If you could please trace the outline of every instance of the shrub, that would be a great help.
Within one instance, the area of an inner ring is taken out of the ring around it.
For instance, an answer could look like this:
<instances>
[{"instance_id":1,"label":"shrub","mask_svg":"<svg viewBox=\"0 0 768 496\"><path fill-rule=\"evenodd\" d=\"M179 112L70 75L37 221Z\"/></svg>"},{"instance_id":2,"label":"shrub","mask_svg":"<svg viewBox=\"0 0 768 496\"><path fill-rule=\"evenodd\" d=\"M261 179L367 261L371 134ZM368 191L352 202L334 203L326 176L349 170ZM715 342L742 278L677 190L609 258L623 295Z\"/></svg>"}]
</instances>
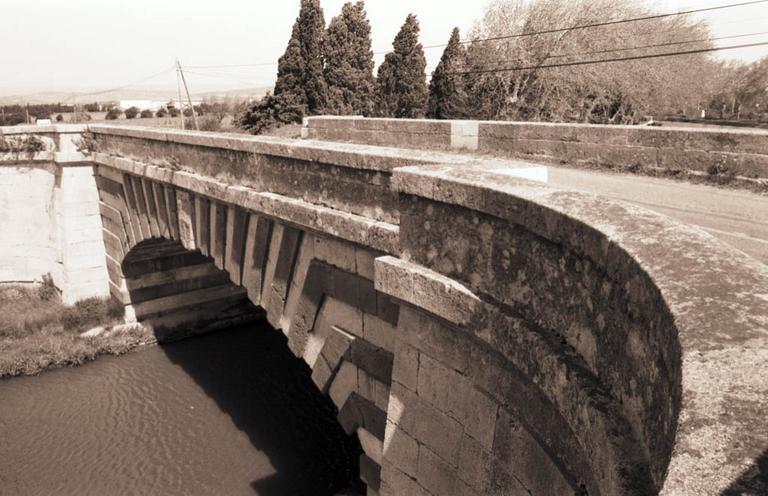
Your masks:
<instances>
[{"instance_id":1,"label":"shrub","mask_svg":"<svg viewBox=\"0 0 768 496\"><path fill-rule=\"evenodd\" d=\"M203 131L221 131L221 120L218 116L212 115L207 115L198 118L199 128Z\"/></svg>"},{"instance_id":2,"label":"shrub","mask_svg":"<svg viewBox=\"0 0 768 496\"><path fill-rule=\"evenodd\" d=\"M180 114L179 110L175 108L171 108L167 111L169 111L171 117L178 117Z\"/></svg>"},{"instance_id":3,"label":"shrub","mask_svg":"<svg viewBox=\"0 0 768 496\"><path fill-rule=\"evenodd\" d=\"M114 298L109 298L107 304L107 309L106 316L111 319L118 320L122 320L125 315L125 305L116 299Z\"/></svg>"},{"instance_id":4,"label":"shrub","mask_svg":"<svg viewBox=\"0 0 768 496\"><path fill-rule=\"evenodd\" d=\"M60 321L63 327L69 331L81 331L86 329L121 317L124 311L123 307L115 300L111 298L104 298L92 297L77 301L74 305L66 307L61 313Z\"/></svg>"},{"instance_id":5,"label":"shrub","mask_svg":"<svg viewBox=\"0 0 768 496\"><path fill-rule=\"evenodd\" d=\"M64 119L63 115L62 114L58 114L55 119L57 123L58 122L62 122Z\"/></svg>"},{"instance_id":6,"label":"shrub","mask_svg":"<svg viewBox=\"0 0 768 496\"><path fill-rule=\"evenodd\" d=\"M132 119L136 117L139 113L139 109L137 107L133 106L125 110L125 113L126 119Z\"/></svg>"},{"instance_id":7,"label":"shrub","mask_svg":"<svg viewBox=\"0 0 768 496\"><path fill-rule=\"evenodd\" d=\"M193 116L193 112L191 108L185 108L183 111L184 116L187 117L191 117Z\"/></svg>"},{"instance_id":8,"label":"shrub","mask_svg":"<svg viewBox=\"0 0 768 496\"><path fill-rule=\"evenodd\" d=\"M240 127L247 130L253 134L260 134L269 129L292 123L301 123L306 110L306 106L299 104L298 100L288 95L273 96L268 94L260 101L245 111L238 119L238 123Z\"/></svg>"},{"instance_id":9,"label":"shrub","mask_svg":"<svg viewBox=\"0 0 768 496\"><path fill-rule=\"evenodd\" d=\"M168 111L164 108L160 108L155 114L156 117L158 118L162 118L167 116L168 115Z\"/></svg>"},{"instance_id":10,"label":"shrub","mask_svg":"<svg viewBox=\"0 0 768 496\"><path fill-rule=\"evenodd\" d=\"M45 301L59 301L60 292L58 288L54 284L52 277L50 273L43 275L42 284L38 287L37 292L37 296L40 300Z\"/></svg>"},{"instance_id":11,"label":"shrub","mask_svg":"<svg viewBox=\"0 0 768 496\"><path fill-rule=\"evenodd\" d=\"M116 108L111 108L107 113L105 117L108 120L114 120L118 119L122 112L120 109Z\"/></svg>"},{"instance_id":12,"label":"shrub","mask_svg":"<svg viewBox=\"0 0 768 496\"><path fill-rule=\"evenodd\" d=\"M153 117L153 113L152 111L148 109L145 109L140 112L140 117L143 118L149 118Z\"/></svg>"}]
</instances>

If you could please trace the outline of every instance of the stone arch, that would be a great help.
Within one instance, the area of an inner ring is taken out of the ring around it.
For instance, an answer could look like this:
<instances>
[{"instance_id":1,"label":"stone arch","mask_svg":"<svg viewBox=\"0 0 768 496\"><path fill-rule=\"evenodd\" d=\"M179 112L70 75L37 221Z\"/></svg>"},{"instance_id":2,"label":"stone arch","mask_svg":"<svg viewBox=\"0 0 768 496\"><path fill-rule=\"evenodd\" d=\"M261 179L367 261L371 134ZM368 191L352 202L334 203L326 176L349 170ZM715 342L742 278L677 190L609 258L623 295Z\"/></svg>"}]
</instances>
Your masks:
<instances>
[{"instance_id":1,"label":"stone arch","mask_svg":"<svg viewBox=\"0 0 768 496\"><path fill-rule=\"evenodd\" d=\"M307 231L214 198L100 165L97 176L111 293L125 304L128 317L153 325L157 331L173 336L177 328L190 328L183 314L193 308L189 316L200 331L209 329L223 319L227 323L262 317L286 335L290 350L310 366L314 383L338 407L338 420L348 435L357 435L364 451L360 458L360 477L371 489L379 489L385 428L399 308L390 298L374 289L373 268L375 250Z\"/></svg>"}]
</instances>

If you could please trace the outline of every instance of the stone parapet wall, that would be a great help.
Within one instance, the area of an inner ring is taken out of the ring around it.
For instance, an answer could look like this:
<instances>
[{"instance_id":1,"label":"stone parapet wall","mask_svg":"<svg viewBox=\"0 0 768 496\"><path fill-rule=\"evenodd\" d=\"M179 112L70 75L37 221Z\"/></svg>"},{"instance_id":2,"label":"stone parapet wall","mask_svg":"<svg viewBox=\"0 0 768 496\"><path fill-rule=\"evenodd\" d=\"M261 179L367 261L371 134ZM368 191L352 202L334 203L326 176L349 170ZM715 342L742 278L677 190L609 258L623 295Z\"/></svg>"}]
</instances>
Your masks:
<instances>
[{"instance_id":1,"label":"stone parapet wall","mask_svg":"<svg viewBox=\"0 0 768 496\"><path fill-rule=\"evenodd\" d=\"M715 494L753 490L768 447L768 420L758 413L768 408L768 268L699 231L646 211L585 194L561 191L519 178L508 160L361 145L98 126L92 126L93 152L111 292L127 304L162 318L165 303L178 307L182 288L197 306L210 299L244 298L263 309L269 322L286 335L288 346L310 366L314 382L337 405L339 423L361 442L360 474L372 495L588 494L592 495ZM138 283L124 260L139 253L149 240L170 240L173 252L139 259L145 280ZM452 143L469 143L474 127L463 125Z\"/></svg>"},{"instance_id":2,"label":"stone parapet wall","mask_svg":"<svg viewBox=\"0 0 768 496\"><path fill-rule=\"evenodd\" d=\"M539 160L570 165L584 165L651 173L686 174L709 177L716 180L731 179L764 183L768 181L768 130L726 130L678 127L657 127L514 122L369 119L358 117L322 117L306 118L305 136L312 139L441 150L450 148L476 151L487 154Z\"/></svg>"}]
</instances>

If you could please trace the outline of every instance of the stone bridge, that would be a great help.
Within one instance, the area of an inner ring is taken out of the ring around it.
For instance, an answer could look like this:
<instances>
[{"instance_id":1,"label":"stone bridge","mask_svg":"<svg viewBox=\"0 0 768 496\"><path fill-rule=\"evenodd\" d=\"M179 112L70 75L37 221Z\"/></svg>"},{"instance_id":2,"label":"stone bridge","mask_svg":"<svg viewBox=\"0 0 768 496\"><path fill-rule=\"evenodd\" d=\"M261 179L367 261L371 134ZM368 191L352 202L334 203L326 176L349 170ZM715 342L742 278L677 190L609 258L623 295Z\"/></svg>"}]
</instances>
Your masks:
<instances>
[{"instance_id":1,"label":"stone bridge","mask_svg":"<svg viewBox=\"0 0 768 496\"><path fill-rule=\"evenodd\" d=\"M525 178L537 175L536 168L512 160L355 144L98 125L91 125L79 139L79 128L53 128L42 134L47 148L25 158L5 156L5 168L54 166L60 196L83 208L65 208L60 225L83 224L78 245L62 243L74 261L79 249L88 250L94 276L69 288L79 296L108 292L125 303L129 316L150 324L162 335L193 326L202 331L228 321L265 317L286 335L290 349L311 367L313 381L337 405L339 423L361 442L360 476L372 494L393 495L553 494L640 495L759 494L768 459L768 268L698 230L644 210L584 194L557 190Z\"/></svg>"}]
</instances>

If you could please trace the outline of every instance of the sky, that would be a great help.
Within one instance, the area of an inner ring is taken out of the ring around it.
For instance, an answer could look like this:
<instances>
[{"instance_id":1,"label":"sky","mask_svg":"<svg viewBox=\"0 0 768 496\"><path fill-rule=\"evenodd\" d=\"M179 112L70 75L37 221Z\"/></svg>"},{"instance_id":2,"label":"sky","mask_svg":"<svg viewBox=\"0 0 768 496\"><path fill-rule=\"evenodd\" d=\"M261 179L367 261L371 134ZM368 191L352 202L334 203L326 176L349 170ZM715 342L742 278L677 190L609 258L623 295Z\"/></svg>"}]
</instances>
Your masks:
<instances>
[{"instance_id":1,"label":"sky","mask_svg":"<svg viewBox=\"0 0 768 496\"><path fill-rule=\"evenodd\" d=\"M174 60L179 59L184 66L275 62L285 48L300 4L297 0L0 0L2 15L0 36L0 94L22 94L41 90L92 91L122 86L165 71L159 75L131 86L139 88L175 88ZM415 12L421 23L421 40L424 45L446 42L453 27L458 26L464 35L482 14L488 2L483 0L366 0L366 8L372 25L373 51L387 50L408 13ZM187 76L192 90L272 86L277 66L242 68L189 68ZM716 11L702 15L712 24L715 37L768 30L768 2L744 7ZM668 12L741 2L745 0L654 0L660 11ZM768 45L758 48L720 52L718 56L750 61L768 55ZM321 0L327 22L339 12L345 0ZM437 65L442 49L426 50L429 72ZM723 41L724 45L768 40L768 35Z\"/></svg>"}]
</instances>

